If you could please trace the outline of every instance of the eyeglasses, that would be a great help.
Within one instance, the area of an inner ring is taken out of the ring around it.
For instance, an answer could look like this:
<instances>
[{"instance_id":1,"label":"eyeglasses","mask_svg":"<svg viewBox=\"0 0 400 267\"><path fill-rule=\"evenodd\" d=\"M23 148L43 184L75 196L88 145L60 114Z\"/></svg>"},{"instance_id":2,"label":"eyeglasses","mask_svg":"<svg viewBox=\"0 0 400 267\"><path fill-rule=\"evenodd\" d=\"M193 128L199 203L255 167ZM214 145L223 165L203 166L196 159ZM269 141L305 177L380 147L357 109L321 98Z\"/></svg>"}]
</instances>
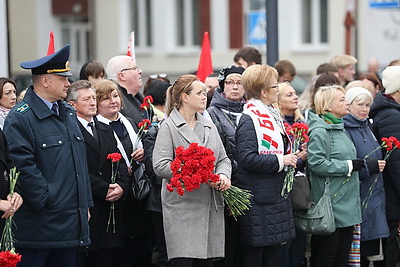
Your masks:
<instances>
[{"instance_id":1,"label":"eyeglasses","mask_svg":"<svg viewBox=\"0 0 400 267\"><path fill-rule=\"evenodd\" d=\"M225 81L225 84L231 86L237 85L238 86L242 86L241 81L234 81L228 80L230 81Z\"/></svg>"},{"instance_id":2,"label":"eyeglasses","mask_svg":"<svg viewBox=\"0 0 400 267\"><path fill-rule=\"evenodd\" d=\"M121 72L131 70L137 70L138 68L138 66L134 66L136 67L125 68L120 71Z\"/></svg>"},{"instance_id":3,"label":"eyeglasses","mask_svg":"<svg viewBox=\"0 0 400 267\"><path fill-rule=\"evenodd\" d=\"M153 79L162 78L167 78L167 74L161 73L163 74L155 74L149 75L149 78Z\"/></svg>"}]
</instances>

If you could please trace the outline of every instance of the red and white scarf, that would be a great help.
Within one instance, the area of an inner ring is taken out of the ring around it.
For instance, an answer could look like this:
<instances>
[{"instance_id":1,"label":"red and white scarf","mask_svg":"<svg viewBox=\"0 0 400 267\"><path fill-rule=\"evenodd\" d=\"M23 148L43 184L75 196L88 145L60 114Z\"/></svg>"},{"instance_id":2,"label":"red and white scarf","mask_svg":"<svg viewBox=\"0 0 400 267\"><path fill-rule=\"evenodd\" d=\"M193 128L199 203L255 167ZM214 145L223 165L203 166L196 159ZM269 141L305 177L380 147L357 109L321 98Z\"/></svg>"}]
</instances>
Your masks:
<instances>
[{"instance_id":1,"label":"red and white scarf","mask_svg":"<svg viewBox=\"0 0 400 267\"><path fill-rule=\"evenodd\" d=\"M251 99L245 104L243 113L249 115L252 119L256 133L257 137L259 154L273 154L277 156L280 165L279 172L284 168L283 160L283 156L285 153L283 140L281 135L287 135L284 129L283 123L278 110L272 107L268 107L260 100L255 99ZM290 144L288 147L291 148Z\"/></svg>"}]
</instances>

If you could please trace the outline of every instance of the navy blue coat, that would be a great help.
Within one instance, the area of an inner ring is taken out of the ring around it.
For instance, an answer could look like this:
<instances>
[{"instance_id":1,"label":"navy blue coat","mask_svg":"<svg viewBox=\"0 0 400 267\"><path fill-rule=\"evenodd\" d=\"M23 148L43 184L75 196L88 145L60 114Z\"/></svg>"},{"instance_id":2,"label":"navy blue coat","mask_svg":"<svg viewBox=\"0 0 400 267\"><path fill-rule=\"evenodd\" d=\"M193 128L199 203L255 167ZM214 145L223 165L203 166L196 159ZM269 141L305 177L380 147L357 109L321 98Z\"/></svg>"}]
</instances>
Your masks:
<instances>
[{"instance_id":1,"label":"navy blue coat","mask_svg":"<svg viewBox=\"0 0 400 267\"><path fill-rule=\"evenodd\" d=\"M393 136L400 140L400 104L395 102L395 100L386 96L379 92L376 96L370 110L370 116L373 120L372 129L375 136L380 143L382 137L388 137ZM389 220L400 220L400 163L399 165L400 157L400 149L395 149L391 154L386 164L383 174L384 184L386 199L386 213Z\"/></svg>"},{"instance_id":2,"label":"navy blue coat","mask_svg":"<svg viewBox=\"0 0 400 267\"><path fill-rule=\"evenodd\" d=\"M4 127L4 132L8 140L11 157L15 163L17 170L21 172L19 179L21 187L20 193L25 202L14 216L15 227L14 232L17 248L60 248L84 246L89 245L88 207L93 205L89 180L84 140L77 123L75 110L63 101L58 101L60 117L53 113L33 91L33 85L27 91L23 100L14 107L7 117Z\"/></svg>"},{"instance_id":3,"label":"navy blue coat","mask_svg":"<svg viewBox=\"0 0 400 267\"><path fill-rule=\"evenodd\" d=\"M251 246L264 246L281 244L295 237L293 214L290 199L289 197L285 198L281 196L281 192L286 171L278 172L279 168L279 163L276 155L260 155L258 152L258 144L255 129L251 117L246 114L242 114L236 133L236 145L238 157L238 165L237 186L241 188L248 189L253 193L252 206L246 214L238 217L240 228L241 241L244 245Z\"/></svg>"},{"instance_id":4,"label":"navy blue coat","mask_svg":"<svg viewBox=\"0 0 400 267\"><path fill-rule=\"evenodd\" d=\"M363 168L359 173L362 218L361 231L361 240L364 241L372 240L387 237L389 233L386 219L385 204L385 193L383 183L382 173L375 173L367 168ZM376 149L379 145L368 125L368 120L362 121L350 114L349 114L344 117L344 124L346 132L348 133L357 151L357 158L363 158ZM381 150L377 150L367 158L371 160L383 159ZM370 192L370 187L373 190Z\"/></svg>"}]
</instances>

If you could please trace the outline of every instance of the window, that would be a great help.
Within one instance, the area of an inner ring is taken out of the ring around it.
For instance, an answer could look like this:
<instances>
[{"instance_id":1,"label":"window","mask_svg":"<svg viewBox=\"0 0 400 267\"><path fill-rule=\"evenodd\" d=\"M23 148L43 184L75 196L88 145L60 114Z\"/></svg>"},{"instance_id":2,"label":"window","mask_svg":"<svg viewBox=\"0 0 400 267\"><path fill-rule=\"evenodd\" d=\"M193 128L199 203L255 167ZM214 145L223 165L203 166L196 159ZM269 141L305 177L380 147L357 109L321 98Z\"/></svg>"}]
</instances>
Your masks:
<instances>
[{"instance_id":1,"label":"window","mask_svg":"<svg viewBox=\"0 0 400 267\"><path fill-rule=\"evenodd\" d=\"M131 28L135 33L135 38L136 46L144 48L146 47L150 47L153 45L152 34L152 21L151 4L151 0L131 0L130 8L131 18Z\"/></svg>"},{"instance_id":2,"label":"window","mask_svg":"<svg viewBox=\"0 0 400 267\"><path fill-rule=\"evenodd\" d=\"M150 50L159 48L175 50L177 48L191 49L196 46L200 45L201 41L200 30L200 0L175 0L167 1L141 0L130 0L130 30L135 31L135 42L138 49ZM156 10L153 5L158 4Z\"/></svg>"},{"instance_id":3,"label":"window","mask_svg":"<svg viewBox=\"0 0 400 267\"><path fill-rule=\"evenodd\" d=\"M299 28L297 39L296 43L301 47L313 47L311 48L325 47L328 43L328 0L299 0L298 4L300 5L298 9L300 14L299 15L299 24L297 24Z\"/></svg>"}]
</instances>

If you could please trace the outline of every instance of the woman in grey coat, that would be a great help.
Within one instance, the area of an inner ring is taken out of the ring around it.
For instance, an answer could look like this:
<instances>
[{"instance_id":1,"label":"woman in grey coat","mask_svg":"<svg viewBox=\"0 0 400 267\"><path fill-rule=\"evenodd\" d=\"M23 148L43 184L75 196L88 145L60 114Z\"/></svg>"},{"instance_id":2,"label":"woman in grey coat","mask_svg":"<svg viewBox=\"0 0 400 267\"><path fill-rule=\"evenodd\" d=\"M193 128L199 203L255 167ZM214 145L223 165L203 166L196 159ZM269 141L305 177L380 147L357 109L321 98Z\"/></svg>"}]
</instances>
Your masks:
<instances>
[{"instance_id":1,"label":"woman in grey coat","mask_svg":"<svg viewBox=\"0 0 400 267\"><path fill-rule=\"evenodd\" d=\"M153 153L153 167L157 176L163 177L161 196L167 252L169 260L169 266L211 266L213 259L224 257L224 204L222 196L219 190L227 190L230 186L231 165L214 124L201 116L200 112L204 111L206 106L206 87L193 75L183 75L177 79L175 83L167 90L167 115L169 116L161 126L156 141ZM214 173L220 175L220 181L216 183L202 184L200 188L190 192L186 192L182 197L175 192L170 192L166 189L166 185L172 176L170 165L174 158L176 148L180 146L187 148L191 143L195 143L213 150L216 159Z\"/></svg>"}]
</instances>

